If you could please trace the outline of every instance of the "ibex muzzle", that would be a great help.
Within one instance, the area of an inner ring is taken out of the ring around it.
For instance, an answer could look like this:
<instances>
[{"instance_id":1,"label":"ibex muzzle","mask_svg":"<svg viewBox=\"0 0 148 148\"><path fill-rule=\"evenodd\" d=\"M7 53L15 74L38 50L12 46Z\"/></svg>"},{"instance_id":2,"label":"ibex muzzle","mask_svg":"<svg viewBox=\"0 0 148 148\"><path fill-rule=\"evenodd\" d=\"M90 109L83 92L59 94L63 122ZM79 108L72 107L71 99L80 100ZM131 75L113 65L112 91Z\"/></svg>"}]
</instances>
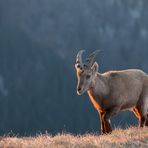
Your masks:
<instances>
[{"instance_id":1,"label":"ibex muzzle","mask_svg":"<svg viewBox=\"0 0 148 148\"><path fill-rule=\"evenodd\" d=\"M99 50L94 51L85 61L83 64L82 59L82 54L85 50L80 50L77 55L75 67L76 69L78 81L77 88L77 95L82 95L86 90L94 106L98 112L100 116L101 125L101 129L102 133L109 133L113 130L112 129L110 122L110 118L114 115L123 110L128 110L126 109L132 110L138 119L139 121L139 127L148 126L148 75L142 71L137 69L131 69L119 71L110 71L102 74L98 72L98 65L95 61L95 58Z\"/></svg>"}]
</instances>

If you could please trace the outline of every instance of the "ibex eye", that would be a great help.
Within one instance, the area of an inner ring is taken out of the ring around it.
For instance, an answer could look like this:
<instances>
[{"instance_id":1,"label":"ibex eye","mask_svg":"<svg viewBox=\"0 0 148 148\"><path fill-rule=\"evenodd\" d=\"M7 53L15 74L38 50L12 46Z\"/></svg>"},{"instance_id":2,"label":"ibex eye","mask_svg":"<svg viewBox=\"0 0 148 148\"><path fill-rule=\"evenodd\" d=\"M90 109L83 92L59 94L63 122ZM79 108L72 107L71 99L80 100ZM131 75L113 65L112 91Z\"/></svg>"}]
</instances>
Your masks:
<instances>
[{"instance_id":1,"label":"ibex eye","mask_svg":"<svg viewBox=\"0 0 148 148\"><path fill-rule=\"evenodd\" d=\"M89 79L90 77L90 75L86 75L86 79Z\"/></svg>"}]
</instances>

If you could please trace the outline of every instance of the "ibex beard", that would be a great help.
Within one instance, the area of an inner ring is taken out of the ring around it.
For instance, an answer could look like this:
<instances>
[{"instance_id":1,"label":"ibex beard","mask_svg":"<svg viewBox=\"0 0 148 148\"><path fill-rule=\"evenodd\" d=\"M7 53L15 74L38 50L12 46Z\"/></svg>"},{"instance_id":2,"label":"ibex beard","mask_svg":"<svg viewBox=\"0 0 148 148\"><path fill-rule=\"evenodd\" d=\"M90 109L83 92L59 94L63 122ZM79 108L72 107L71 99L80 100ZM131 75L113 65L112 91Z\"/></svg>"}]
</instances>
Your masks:
<instances>
[{"instance_id":1,"label":"ibex beard","mask_svg":"<svg viewBox=\"0 0 148 148\"><path fill-rule=\"evenodd\" d=\"M99 50L97 50L90 54L88 58L83 63L82 60L82 54L85 50L80 50L77 55L76 60L75 68L76 68L77 77L78 81L77 88L77 95L81 95L86 92L88 93L89 97L93 104L95 108L98 112L100 117L101 125L101 132L102 134L107 133L111 133L112 129L110 121L110 118L115 115L119 112L125 110L129 110L133 111L133 112L138 119L139 123L139 127L148 126L148 75L141 70L135 69L130 69L119 71L110 71L102 74L98 72L99 68L98 64L95 60L95 58Z\"/></svg>"}]
</instances>

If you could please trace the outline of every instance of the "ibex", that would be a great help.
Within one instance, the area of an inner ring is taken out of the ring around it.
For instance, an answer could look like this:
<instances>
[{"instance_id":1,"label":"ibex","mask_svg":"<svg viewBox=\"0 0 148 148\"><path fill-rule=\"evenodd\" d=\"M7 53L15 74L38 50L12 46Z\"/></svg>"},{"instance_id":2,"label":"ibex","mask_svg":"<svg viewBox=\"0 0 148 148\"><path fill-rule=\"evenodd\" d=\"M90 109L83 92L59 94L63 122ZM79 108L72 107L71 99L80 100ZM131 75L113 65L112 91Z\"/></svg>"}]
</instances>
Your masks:
<instances>
[{"instance_id":1,"label":"ibex","mask_svg":"<svg viewBox=\"0 0 148 148\"><path fill-rule=\"evenodd\" d=\"M110 118L116 114L120 111L125 110L131 110L139 120L139 127L148 126L148 75L141 70L135 69L131 69L119 71L112 71L106 72L102 74L97 72L99 67L97 63L96 61L95 63L95 58L99 50L97 50L90 54L90 56L86 59L84 63L82 61L82 54L85 50L80 50L77 55L75 67L76 69L78 81L77 88L77 95L82 95L86 90L95 108L98 112L100 117L101 125L101 132L102 134L107 133L111 133L112 129L110 121Z\"/></svg>"}]
</instances>

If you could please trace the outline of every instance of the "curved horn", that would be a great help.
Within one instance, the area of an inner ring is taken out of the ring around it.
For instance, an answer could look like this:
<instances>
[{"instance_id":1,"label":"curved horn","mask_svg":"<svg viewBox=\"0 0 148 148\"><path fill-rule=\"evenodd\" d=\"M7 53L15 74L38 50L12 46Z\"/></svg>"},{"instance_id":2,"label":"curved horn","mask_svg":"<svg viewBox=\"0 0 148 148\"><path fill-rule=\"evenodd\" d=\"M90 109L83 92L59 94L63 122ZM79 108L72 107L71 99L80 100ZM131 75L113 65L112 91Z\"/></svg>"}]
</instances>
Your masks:
<instances>
[{"instance_id":1,"label":"curved horn","mask_svg":"<svg viewBox=\"0 0 148 148\"><path fill-rule=\"evenodd\" d=\"M82 50L82 48L78 53L76 59L76 64L79 64L81 67L83 65L82 58L82 53L86 50Z\"/></svg>"},{"instance_id":2,"label":"curved horn","mask_svg":"<svg viewBox=\"0 0 148 148\"><path fill-rule=\"evenodd\" d=\"M96 55L102 50L94 50L96 51L92 52L86 60L85 66L86 65L88 67L90 67L94 64Z\"/></svg>"}]
</instances>

